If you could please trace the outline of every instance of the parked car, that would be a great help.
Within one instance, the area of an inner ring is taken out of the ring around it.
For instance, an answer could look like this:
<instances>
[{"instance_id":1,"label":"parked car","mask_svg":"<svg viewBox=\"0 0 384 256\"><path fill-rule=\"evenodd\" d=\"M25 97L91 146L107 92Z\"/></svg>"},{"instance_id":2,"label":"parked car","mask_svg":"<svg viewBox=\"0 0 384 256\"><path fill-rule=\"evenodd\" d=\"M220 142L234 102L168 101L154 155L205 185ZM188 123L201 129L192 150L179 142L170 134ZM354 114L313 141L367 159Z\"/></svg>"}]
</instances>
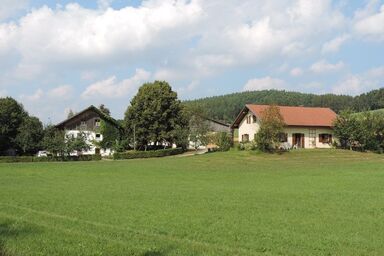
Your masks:
<instances>
[{"instance_id":1,"label":"parked car","mask_svg":"<svg viewBox=\"0 0 384 256\"><path fill-rule=\"evenodd\" d=\"M47 151L38 151L37 156L38 157L45 157L52 156L52 154Z\"/></svg>"}]
</instances>

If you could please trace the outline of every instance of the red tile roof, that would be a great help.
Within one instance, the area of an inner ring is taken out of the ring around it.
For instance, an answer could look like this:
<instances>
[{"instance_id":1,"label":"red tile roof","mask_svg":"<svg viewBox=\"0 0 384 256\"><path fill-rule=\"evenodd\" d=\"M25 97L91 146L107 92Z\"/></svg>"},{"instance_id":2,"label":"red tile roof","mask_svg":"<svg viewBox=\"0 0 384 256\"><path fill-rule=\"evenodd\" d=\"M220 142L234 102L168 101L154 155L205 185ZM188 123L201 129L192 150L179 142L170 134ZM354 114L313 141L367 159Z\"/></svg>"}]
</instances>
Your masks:
<instances>
[{"instance_id":1,"label":"red tile roof","mask_svg":"<svg viewBox=\"0 0 384 256\"><path fill-rule=\"evenodd\" d=\"M278 106L281 114L287 126L305 126L328 127L333 127L333 123L337 116L335 112L329 108L307 107ZM245 106L258 117L261 117L264 110L270 106L268 105L255 105L249 104Z\"/></svg>"}]
</instances>

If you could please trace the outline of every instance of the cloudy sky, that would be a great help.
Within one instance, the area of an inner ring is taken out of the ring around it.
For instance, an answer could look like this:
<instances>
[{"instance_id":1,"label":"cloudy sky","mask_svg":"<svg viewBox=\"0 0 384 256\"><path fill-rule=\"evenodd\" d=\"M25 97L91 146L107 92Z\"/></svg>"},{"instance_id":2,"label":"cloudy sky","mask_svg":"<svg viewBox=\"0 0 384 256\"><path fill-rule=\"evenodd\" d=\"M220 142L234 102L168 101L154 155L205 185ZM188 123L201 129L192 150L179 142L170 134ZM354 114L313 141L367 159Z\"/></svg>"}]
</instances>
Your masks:
<instances>
[{"instance_id":1,"label":"cloudy sky","mask_svg":"<svg viewBox=\"0 0 384 256\"><path fill-rule=\"evenodd\" d=\"M0 96L11 96L22 102L30 113L39 117L46 123L50 120L57 122L64 118L69 108L78 111L91 104L97 105L103 103L109 107L116 118L121 118L132 97L142 83L158 79L168 81L178 93L181 99L190 99L248 90L257 90L274 88L306 92L347 94L354 95L384 86L384 0L318 0L144 0L101 0L97 1L71 0L0 0Z\"/></svg>"}]
</instances>

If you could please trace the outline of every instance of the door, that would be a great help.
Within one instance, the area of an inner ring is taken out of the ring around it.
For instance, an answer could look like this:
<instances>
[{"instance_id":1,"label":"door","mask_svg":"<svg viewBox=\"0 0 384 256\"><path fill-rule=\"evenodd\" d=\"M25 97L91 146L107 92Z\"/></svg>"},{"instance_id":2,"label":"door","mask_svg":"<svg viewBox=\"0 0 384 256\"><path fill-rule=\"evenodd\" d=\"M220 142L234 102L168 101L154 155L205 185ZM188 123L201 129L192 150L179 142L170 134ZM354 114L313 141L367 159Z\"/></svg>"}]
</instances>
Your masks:
<instances>
[{"instance_id":1,"label":"door","mask_svg":"<svg viewBox=\"0 0 384 256\"><path fill-rule=\"evenodd\" d=\"M305 145L304 134L299 133L295 133L293 134L292 135L292 143L293 147L298 148L304 148Z\"/></svg>"},{"instance_id":2,"label":"door","mask_svg":"<svg viewBox=\"0 0 384 256\"><path fill-rule=\"evenodd\" d=\"M95 151L95 153L96 155L100 155L100 148L96 148Z\"/></svg>"}]
</instances>

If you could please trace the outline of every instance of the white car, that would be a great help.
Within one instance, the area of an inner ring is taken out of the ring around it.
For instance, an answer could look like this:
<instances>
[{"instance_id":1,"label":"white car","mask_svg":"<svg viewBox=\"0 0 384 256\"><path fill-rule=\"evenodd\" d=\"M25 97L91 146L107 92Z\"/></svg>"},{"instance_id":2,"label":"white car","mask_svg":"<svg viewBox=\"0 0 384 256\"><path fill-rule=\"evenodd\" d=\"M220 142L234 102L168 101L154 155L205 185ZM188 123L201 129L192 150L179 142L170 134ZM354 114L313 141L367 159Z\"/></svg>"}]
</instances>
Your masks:
<instances>
[{"instance_id":1,"label":"white car","mask_svg":"<svg viewBox=\"0 0 384 256\"><path fill-rule=\"evenodd\" d=\"M38 151L37 156L38 157L49 157L47 156L52 155L47 151Z\"/></svg>"}]
</instances>

